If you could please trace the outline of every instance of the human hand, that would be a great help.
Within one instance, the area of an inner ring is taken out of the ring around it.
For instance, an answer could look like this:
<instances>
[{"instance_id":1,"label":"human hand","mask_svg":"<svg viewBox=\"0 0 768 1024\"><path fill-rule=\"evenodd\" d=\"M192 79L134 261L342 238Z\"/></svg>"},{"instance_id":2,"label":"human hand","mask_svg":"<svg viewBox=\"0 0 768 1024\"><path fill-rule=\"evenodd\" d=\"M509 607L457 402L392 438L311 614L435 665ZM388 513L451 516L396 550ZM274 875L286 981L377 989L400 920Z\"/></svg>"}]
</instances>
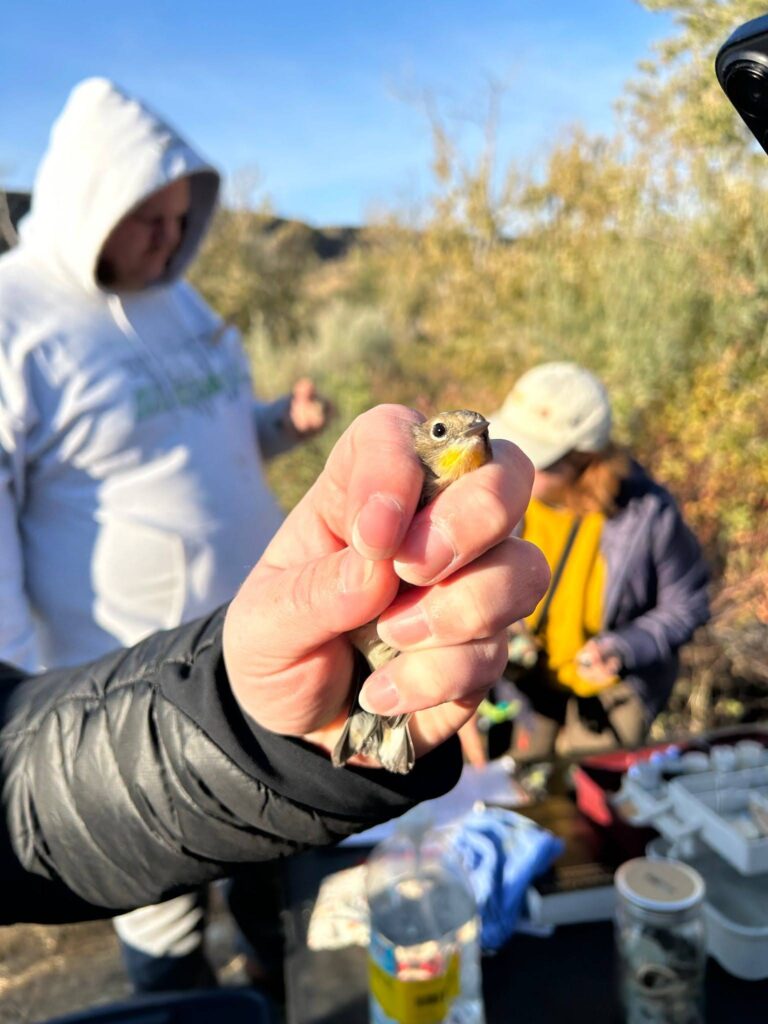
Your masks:
<instances>
[{"instance_id":1,"label":"human hand","mask_svg":"<svg viewBox=\"0 0 768 1024\"><path fill-rule=\"evenodd\" d=\"M489 764L484 740L477 723L477 715L473 714L458 732L464 758L470 765L478 769L484 768Z\"/></svg>"},{"instance_id":2,"label":"human hand","mask_svg":"<svg viewBox=\"0 0 768 1024\"><path fill-rule=\"evenodd\" d=\"M538 640L526 628L520 629L520 623L515 623L507 631L507 650L508 662L526 669L530 669L537 665L541 649Z\"/></svg>"},{"instance_id":3,"label":"human hand","mask_svg":"<svg viewBox=\"0 0 768 1024\"><path fill-rule=\"evenodd\" d=\"M293 386L289 411L289 417L291 425L298 435L305 439L323 431L332 412L332 407L330 402L316 392L314 382L308 378L300 378Z\"/></svg>"},{"instance_id":4,"label":"human hand","mask_svg":"<svg viewBox=\"0 0 768 1024\"><path fill-rule=\"evenodd\" d=\"M621 661L617 656L605 654L595 640L591 639L580 649L575 658L579 676L584 680L594 684L607 686L616 682L621 668Z\"/></svg>"},{"instance_id":5,"label":"human hand","mask_svg":"<svg viewBox=\"0 0 768 1024\"><path fill-rule=\"evenodd\" d=\"M507 442L494 442L494 460L454 482L429 505L414 515L422 486L422 469L413 449L411 425L421 417L403 406L380 406L359 417L339 439L316 483L289 516L229 607L224 628L224 657L233 691L244 710L264 727L281 734L301 736L331 752L339 736L349 709L353 651L346 633L378 616L382 640L404 653L373 673L363 687L362 698L372 711L389 714L415 712L410 725L417 757L441 743L469 719L489 686L498 679L506 662L506 625L532 612L548 583L549 571L539 549L509 535L528 503L533 474L531 464L518 448ZM401 579L415 585L398 594Z\"/></svg>"}]
</instances>

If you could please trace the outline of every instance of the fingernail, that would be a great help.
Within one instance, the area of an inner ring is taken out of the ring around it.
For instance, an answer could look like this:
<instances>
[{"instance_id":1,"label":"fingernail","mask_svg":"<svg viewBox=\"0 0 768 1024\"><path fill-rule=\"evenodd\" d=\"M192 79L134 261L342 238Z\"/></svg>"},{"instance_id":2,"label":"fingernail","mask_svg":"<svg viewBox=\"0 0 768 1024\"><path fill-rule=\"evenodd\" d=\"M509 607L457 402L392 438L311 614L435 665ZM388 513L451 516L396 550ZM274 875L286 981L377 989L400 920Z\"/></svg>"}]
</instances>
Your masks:
<instances>
[{"instance_id":1,"label":"fingernail","mask_svg":"<svg viewBox=\"0 0 768 1024\"><path fill-rule=\"evenodd\" d=\"M407 565L409 579L415 577L424 582L430 581L448 569L458 556L453 544L449 537L441 528L433 522L424 521L410 531L400 549L398 558L395 562L395 567Z\"/></svg>"},{"instance_id":2,"label":"fingernail","mask_svg":"<svg viewBox=\"0 0 768 1024\"><path fill-rule=\"evenodd\" d=\"M378 631L381 638L388 645L399 649L411 645L417 644L430 637L432 632L428 621L420 608L415 608L394 616L378 623Z\"/></svg>"},{"instance_id":3,"label":"fingernail","mask_svg":"<svg viewBox=\"0 0 768 1024\"><path fill-rule=\"evenodd\" d=\"M401 504L392 496L380 493L372 494L358 514L353 526L352 537L353 543L358 553L372 557L385 557L391 553L399 538L403 520L404 510Z\"/></svg>"},{"instance_id":4,"label":"fingernail","mask_svg":"<svg viewBox=\"0 0 768 1024\"><path fill-rule=\"evenodd\" d=\"M341 568L341 588L344 593L357 592L365 588L370 582L373 577L375 566L374 562L361 556L354 549L349 549L344 557Z\"/></svg>"},{"instance_id":5,"label":"fingernail","mask_svg":"<svg viewBox=\"0 0 768 1024\"><path fill-rule=\"evenodd\" d=\"M359 702L365 711L376 714L390 714L395 710L399 702L399 695L396 688L388 675L380 674L372 677L365 683L359 695Z\"/></svg>"}]
</instances>

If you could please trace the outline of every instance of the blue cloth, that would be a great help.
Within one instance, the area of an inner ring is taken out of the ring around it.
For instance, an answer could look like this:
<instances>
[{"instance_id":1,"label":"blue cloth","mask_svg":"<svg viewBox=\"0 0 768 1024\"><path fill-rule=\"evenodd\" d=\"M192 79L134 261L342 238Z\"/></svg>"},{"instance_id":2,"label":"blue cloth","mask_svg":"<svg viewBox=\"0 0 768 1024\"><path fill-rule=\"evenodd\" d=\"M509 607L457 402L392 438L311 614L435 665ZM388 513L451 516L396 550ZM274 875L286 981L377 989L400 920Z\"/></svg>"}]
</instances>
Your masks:
<instances>
[{"instance_id":1,"label":"blue cloth","mask_svg":"<svg viewBox=\"0 0 768 1024\"><path fill-rule=\"evenodd\" d=\"M514 932L523 907L526 890L534 878L546 871L566 847L561 839L523 816L509 810L490 808L469 815L461 821L453 836L453 846L469 876L476 899L481 923L481 944L484 950L491 952L500 949Z\"/></svg>"}]
</instances>

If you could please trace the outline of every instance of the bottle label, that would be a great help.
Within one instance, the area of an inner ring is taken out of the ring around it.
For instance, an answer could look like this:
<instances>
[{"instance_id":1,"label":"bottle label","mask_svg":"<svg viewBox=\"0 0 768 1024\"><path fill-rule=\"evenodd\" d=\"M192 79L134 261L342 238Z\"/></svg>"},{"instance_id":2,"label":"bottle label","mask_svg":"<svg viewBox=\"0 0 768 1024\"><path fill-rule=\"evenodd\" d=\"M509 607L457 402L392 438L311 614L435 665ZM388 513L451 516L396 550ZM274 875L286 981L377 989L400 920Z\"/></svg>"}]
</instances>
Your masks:
<instances>
[{"instance_id":1,"label":"bottle label","mask_svg":"<svg viewBox=\"0 0 768 1024\"><path fill-rule=\"evenodd\" d=\"M441 973L432 976L414 978L412 969L407 970L408 977L398 976L398 966L393 956L382 956L382 949L372 947L369 957L369 988L373 1011L373 1017L377 1024L440 1024L447 1017L451 1004L460 991L460 959L457 951L452 952ZM425 965L425 969L419 973L429 975L432 971L429 965ZM386 954L394 954L394 949L388 949Z\"/></svg>"}]
</instances>

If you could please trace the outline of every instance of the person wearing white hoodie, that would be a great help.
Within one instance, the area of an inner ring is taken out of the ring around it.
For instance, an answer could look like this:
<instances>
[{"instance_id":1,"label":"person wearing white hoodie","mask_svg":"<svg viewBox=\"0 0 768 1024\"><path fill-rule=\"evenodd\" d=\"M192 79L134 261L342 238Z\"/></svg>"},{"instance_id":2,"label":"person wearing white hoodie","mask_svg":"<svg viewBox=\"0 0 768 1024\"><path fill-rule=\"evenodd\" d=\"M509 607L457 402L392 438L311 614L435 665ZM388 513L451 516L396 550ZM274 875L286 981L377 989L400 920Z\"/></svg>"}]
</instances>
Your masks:
<instances>
[{"instance_id":1,"label":"person wearing white hoodie","mask_svg":"<svg viewBox=\"0 0 768 1024\"><path fill-rule=\"evenodd\" d=\"M31 212L22 224L20 244L0 261L0 659L28 670L70 666L136 643L151 633L205 615L232 597L282 521L281 512L265 481L262 461L323 427L323 408L307 381L271 405L257 403L239 333L222 321L181 277L204 237L217 201L220 175L159 116L104 78L81 82L72 92L54 127L35 181ZM117 930L129 950L169 968L167 983L160 968L147 987L177 987L186 977L184 963L200 964L204 914L196 897L186 896L118 920Z\"/></svg>"}]
</instances>

